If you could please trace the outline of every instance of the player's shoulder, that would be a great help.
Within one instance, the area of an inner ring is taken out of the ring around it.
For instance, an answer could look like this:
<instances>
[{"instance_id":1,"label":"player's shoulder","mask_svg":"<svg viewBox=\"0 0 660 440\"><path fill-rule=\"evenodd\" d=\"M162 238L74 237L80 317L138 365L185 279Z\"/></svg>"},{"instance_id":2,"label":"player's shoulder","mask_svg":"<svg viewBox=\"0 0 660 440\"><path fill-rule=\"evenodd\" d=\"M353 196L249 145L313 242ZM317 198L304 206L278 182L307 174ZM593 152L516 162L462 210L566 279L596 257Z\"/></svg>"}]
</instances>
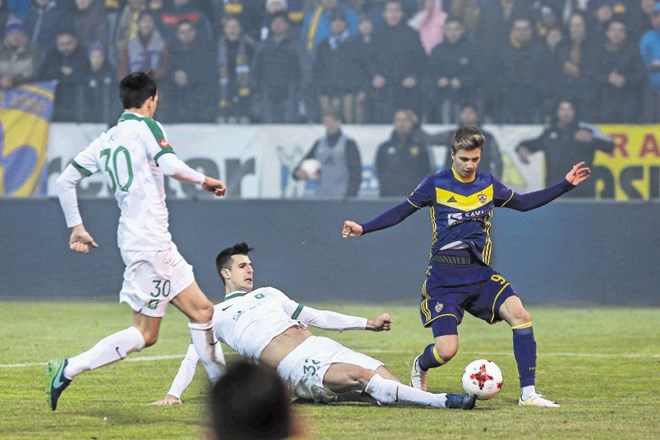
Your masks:
<instances>
[{"instance_id":1,"label":"player's shoulder","mask_svg":"<svg viewBox=\"0 0 660 440\"><path fill-rule=\"evenodd\" d=\"M270 286L265 286L255 289L251 292L253 296L261 295L278 296L286 296L282 291L274 287Z\"/></svg>"}]
</instances>

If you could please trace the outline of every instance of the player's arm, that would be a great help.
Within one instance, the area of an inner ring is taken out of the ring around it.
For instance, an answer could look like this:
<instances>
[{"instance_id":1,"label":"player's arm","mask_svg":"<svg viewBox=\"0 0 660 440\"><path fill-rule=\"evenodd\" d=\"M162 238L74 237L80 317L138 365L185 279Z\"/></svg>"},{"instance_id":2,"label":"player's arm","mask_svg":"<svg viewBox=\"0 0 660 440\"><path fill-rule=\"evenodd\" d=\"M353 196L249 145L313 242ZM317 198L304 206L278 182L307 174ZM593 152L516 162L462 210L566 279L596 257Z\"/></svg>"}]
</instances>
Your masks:
<instances>
[{"instance_id":1,"label":"player's arm","mask_svg":"<svg viewBox=\"0 0 660 440\"><path fill-rule=\"evenodd\" d=\"M226 192L226 188L225 183L217 179L211 178L193 169L183 162L174 154L162 154L157 160L158 165L163 171L167 175L174 178L179 181L187 183L193 183L202 186L205 190L213 193L218 196L224 196Z\"/></svg>"},{"instance_id":2,"label":"player's arm","mask_svg":"<svg viewBox=\"0 0 660 440\"><path fill-rule=\"evenodd\" d=\"M395 225L401 222L420 208L415 206L408 199L400 204L388 210L366 223L360 224L351 220L345 220L342 232L342 238L354 237L358 237L367 233L385 229Z\"/></svg>"},{"instance_id":3,"label":"player's arm","mask_svg":"<svg viewBox=\"0 0 660 440\"><path fill-rule=\"evenodd\" d=\"M366 318L349 315L327 310L320 310L300 304L291 316L295 319L312 326L327 330L355 330L390 331L392 321L389 314L385 313L372 320Z\"/></svg>"},{"instance_id":4,"label":"player's arm","mask_svg":"<svg viewBox=\"0 0 660 440\"><path fill-rule=\"evenodd\" d=\"M545 189L525 194L519 194L512 192L509 199L497 206L505 207L521 211L528 211L542 206L561 196L563 194L571 190L588 178L590 174L590 169L584 166L585 162L581 162L573 166L562 181Z\"/></svg>"},{"instance_id":5,"label":"player's arm","mask_svg":"<svg viewBox=\"0 0 660 440\"><path fill-rule=\"evenodd\" d=\"M192 342L188 347L187 353L182 361L178 371L165 398L159 401L153 402L154 405L165 405L182 404L181 396L190 385L193 379L199 359L197 352Z\"/></svg>"},{"instance_id":6,"label":"player's arm","mask_svg":"<svg viewBox=\"0 0 660 440\"><path fill-rule=\"evenodd\" d=\"M95 170L91 171L81 166L74 159L65 169L56 181L56 186L61 208L64 214L67 227L71 228L69 244L70 249L76 252L89 253L89 245L96 249L98 245L94 240L92 236L86 231L79 211L78 204L76 187L79 182L85 177L92 174Z\"/></svg>"}]
</instances>

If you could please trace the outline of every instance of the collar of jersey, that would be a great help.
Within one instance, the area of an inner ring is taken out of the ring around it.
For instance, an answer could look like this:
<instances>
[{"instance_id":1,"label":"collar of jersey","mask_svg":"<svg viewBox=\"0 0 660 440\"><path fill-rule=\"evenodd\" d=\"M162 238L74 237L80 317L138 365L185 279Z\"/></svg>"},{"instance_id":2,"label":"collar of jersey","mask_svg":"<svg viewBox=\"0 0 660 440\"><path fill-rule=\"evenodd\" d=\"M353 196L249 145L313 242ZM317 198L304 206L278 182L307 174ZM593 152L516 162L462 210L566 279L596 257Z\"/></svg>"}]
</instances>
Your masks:
<instances>
[{"instance_id":1,"label":"collar of jersey","mask_svg":"<svg viewBox=\"0 0 660 440\"><path fill-rule=\"evenodd\" d=\"M247 292L243 291L235 291L224 297L226 298L223 300L226 301L234 298L243 296L247 294Z\"/></svg>"},{"instance_id":2,"label":"collar of jersey","mask_svg":"<svg viewBox=\"0 0 660 440\"><path fill-rule=\"evenodd\" d=\"M451 169L454 176L457 180L463 183L472 183L476 178L476 172L474 175L472 179L465 179L460 176L452 165Z\"/></svg>"},{"instance_id":3,"label":"collar of jersey","mask_svg":"<svg viewBox=\"0 0 660 440\"><path fill-rule=\"evenodd\" d=\"M125 121L128 120L140 120L145 119L145 117L133 112L123 112L118 121L119 122Z\"/></svg>"}]
</instances>

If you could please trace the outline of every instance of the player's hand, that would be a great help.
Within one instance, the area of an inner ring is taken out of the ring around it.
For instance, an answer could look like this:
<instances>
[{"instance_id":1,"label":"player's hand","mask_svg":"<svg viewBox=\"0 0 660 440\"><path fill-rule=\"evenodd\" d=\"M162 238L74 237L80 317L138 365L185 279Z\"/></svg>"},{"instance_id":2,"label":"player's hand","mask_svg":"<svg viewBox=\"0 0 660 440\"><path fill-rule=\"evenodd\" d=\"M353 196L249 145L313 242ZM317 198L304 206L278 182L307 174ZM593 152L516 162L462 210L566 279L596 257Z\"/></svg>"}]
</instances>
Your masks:
<instances>
[{"instance_id":1,"label":"player's hand","mask_svg":"<svg viewBox=\"0 0 660 440\"><path fill-rule=\"evenodd\" d=\"M94 240L92 236L87 232L82 224L73 227L71 232L69 244L70 249L75 252L85 253L85 254L89 252L89 248L90 244L93 248L98 248L98 244Z\"/></svg>"},{"instance_id":2,"label":"player's hand","mask_svg":"<svg viewBox=\"0 0 660 440\"><path fill-rule=\"evenodd\" d=\"M182 400L172 395L168 394L164 399L154 402L152 402L152 405L158 406L179 405L183 404Z\"/></svg>"},{"instance_id":3,"label":"player's hand","mask_svg":"<svg viewBox=\"0 0 660 440\"><path fill-rule=\"evenodd\" d=\"M378 317L374 320L368 320L366 329L377 332L382 331L388 331L391 329L392 319L388 313L384 313Z\"/></svg>"},{"instance_id":4,"label":"player's hand","mask_svg":"<svg viewBox=\"0 0 660 440\"><path fill-rule=\"evenodd\" d=\"M354 237L358 237L362 235L363 231L363 227L356 222L350 220L346 220L343 227L342 232L342 237L345 238Z\"/></svg>"},{"instance_id":5,"label":"player's hand","mask_svg":"<svg viewBox=\"0 0 660 440\"><path fill-rule=\"evenodd\" d=\"M576 186L580 184L589 178L591 171L589 167L585 167L585 162L581 162L574 165L570 171L566 174L566 180L573 185Z\"/></svg>"},{"instance_id":6,"label":"player's hand","mask_svg":"<svg viewBox=\"0 0 660 440\"><path fill-rule=\"evenodd\" d=\"M225 183L220 180L208 177L206 177L204 182L202 186L206 191L213 193L217 196L224 196L226 193L226 188Z\"/></svg>"}]
</instances>

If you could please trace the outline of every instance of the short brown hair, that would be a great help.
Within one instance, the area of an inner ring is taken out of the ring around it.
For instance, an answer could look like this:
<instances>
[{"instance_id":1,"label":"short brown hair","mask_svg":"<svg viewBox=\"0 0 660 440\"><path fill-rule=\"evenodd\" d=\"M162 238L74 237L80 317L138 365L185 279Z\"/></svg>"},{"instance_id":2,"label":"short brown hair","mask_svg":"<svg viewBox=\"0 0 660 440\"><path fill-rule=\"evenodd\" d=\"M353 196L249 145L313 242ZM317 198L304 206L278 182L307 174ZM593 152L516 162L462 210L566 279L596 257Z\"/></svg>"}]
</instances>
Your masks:
<instances>
[{"instance_id":1,"label":"short brown hair","mask_svg":"<svg viewBox=\"0 0 660 440\"><path fill-rule=\"evenodd\" d=\"M452 139L451 148L453 154L460 150L467 150L469 151L478 148L482 150L486 139L483 134L475 126L470 126L457 129Z\"/></svg>"}]
</instances>

